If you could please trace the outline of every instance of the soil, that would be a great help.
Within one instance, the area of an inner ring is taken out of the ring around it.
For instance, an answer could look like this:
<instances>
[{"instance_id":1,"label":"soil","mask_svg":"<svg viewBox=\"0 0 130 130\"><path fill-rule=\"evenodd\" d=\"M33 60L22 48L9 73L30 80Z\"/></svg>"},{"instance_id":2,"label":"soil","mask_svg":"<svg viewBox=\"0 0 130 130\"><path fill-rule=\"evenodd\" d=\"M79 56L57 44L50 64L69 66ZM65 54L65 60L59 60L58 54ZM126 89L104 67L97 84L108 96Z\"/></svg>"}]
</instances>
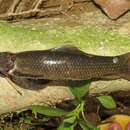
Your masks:
<instances>
[{"instance_id":1,"label":"soil","mask_svg":"<svg viewBox=\"0 0 130 130\"><path fill-rule=\"evenodd\" d=\"M33 29L38 28L54 26L68 26L72 27L81 26L93 26L102 27L106 29L113 30L119 32L120 34L124 34L126 35L130 34L130 12L128 12L124 15L118 19L116 20L112 20L105 15L98 7L91 2L83 2L81 3L75 4L70 10L66 12L62 12L61 14L52 16L50 17L46 17L38 19L33 18L31 19L22 20L13 22L14 25L25 26L31 26Z\"/></svg>"}]
</instances>

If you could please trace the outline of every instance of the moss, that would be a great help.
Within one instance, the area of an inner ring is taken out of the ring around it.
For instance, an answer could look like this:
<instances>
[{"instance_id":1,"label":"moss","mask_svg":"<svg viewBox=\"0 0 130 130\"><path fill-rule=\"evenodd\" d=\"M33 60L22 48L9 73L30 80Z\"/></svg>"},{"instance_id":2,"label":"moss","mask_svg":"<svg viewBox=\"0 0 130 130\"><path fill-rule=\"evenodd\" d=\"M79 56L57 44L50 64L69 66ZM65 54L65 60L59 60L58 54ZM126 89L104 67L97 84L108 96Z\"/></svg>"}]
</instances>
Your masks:
<instances>
[{"instance_id":1,"label":"moss","mask_svg":"<svg viewBox=\"0 0 130 130\"><path fill-rule=\"evenodd\" d=\"M130 48L130 38L129 36L121 35L116 32L101 28L89 26L87 27L83 26L71 27L62 27L64 26L56 27L51 27L49 28L45 27L40 29L38 28L25 27L17 26L12 25L7 23L1 22L0 25L0 51L19 51L37 49L44 49L48 48L65 44L71 44L76 46L88 52L95 53L99 53L103 50L104 54L107 52L107 54L117 54L125 52L128 52Z\"/></svg>"}]
</instances>

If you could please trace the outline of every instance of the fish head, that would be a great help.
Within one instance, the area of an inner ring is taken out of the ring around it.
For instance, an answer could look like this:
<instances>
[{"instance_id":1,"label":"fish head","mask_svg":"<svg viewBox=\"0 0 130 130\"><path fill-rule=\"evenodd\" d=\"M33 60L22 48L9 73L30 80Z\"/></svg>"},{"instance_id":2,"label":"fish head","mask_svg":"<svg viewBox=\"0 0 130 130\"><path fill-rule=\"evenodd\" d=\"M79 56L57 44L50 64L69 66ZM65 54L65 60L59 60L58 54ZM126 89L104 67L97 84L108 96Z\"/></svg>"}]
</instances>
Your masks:
<instances>
[{"instance_id":1,"label":"fish head","mask_svg":"<svg viewBox=\"0 0 130 130\"><path fill-rule=\"evenodd\" d=\"M8 71L12 69L14 65L15 55L11 53L7 52L0 52L0 74L2 74L6 75L8 72Z\"/></svg>"}]
</instances>

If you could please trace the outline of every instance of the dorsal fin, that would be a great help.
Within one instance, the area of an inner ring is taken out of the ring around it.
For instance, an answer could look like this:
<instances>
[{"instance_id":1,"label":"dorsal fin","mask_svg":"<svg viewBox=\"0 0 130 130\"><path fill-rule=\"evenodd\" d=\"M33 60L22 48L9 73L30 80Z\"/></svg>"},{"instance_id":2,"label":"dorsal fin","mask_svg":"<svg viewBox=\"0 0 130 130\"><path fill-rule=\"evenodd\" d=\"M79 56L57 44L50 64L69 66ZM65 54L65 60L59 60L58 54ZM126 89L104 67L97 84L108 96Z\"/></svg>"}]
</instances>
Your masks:
<instances>
[{"instance_id":1,"label":"dorsal fin","mask_svg":"<svg viewBox=\"0 0 130 130\"><path fill-rule=\"evenodd\" d=\"M57 51L61 52L74 53L82 54L86 54L86 53L80 50L76 47L71 45L63 45L61 46L56 48L52 48L51 51Z\"/></svg>"},{"instance_id":2,"label":"dorsal fin","mask_svg":"<svg viewBox=\"0 0 130 130\"><path fill-rule=\"evenodd\" d=\"M60 46L56 48L52 48L51 51L55 51L64 52L76 54L80 54L85 55L89 57L93 57L94 55L86 53L82 51L76 47L72 45L63 45L61 46Z\"/></svg>"}]
</instances>

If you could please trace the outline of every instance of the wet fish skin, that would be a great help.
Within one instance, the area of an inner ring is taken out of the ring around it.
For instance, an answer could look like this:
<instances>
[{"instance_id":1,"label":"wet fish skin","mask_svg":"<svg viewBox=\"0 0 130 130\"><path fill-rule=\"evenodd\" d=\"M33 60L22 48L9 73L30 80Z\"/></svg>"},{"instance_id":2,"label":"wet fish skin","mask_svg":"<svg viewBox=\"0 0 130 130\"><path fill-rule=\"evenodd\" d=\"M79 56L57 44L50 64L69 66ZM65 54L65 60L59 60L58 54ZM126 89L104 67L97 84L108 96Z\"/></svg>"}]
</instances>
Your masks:
<instances>
[{"instance_id":1,"label":"wet fish skin","mask_svg":"<svg viewBox=\"0 0 130 130\"><path fill-rule=\"evenodd\" d=\"M61 47L57 49L42 50L38 51L28 51L12 54L15 60L13 61L13 65L12 67L12 61L10 66L10 59L7 58L8 62L6 64L9 62L10 67L7 73L7 71L6 71L5 75L11 76L30 79L39 80L37 79L50 80L78 80L99 79L112 79L123 78L129 80L130 80L129 71L129 61L130 53L125 54L117 56L99 56L95 55L87 54L74 47ZM4 59L0 57L0 63L2 63ZM3 65L3 69L0 68L0 72L5 69Z\"/></svg>"}]
</instances>

